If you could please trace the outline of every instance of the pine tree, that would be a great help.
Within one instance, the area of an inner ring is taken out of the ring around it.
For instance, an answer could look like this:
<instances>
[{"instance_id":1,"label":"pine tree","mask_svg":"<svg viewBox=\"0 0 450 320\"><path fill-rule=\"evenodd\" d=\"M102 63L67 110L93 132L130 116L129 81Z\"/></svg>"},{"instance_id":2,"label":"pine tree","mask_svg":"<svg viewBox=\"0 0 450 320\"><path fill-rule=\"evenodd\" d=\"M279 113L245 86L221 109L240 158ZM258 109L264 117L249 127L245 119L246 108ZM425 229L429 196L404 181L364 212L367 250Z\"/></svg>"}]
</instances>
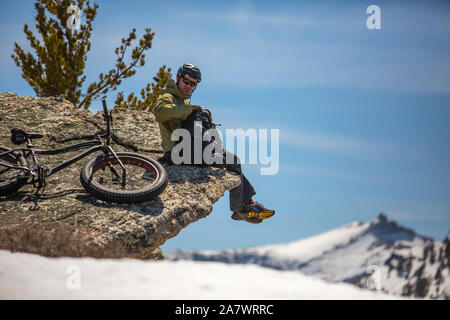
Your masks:
<instances>
[{"instance_id":1,"label":"pine tree","mask_svg":"<svg viewBox=\"0 0 450 320\"><path fill-rule=\"evenodd\" d=\"M136 38L136 32L134 28L127 38L123 38L120 46L115 49L117 60L114 68L106 74L100 73L99 80L90 84L86 92L82 94L82 87L86 77L84 73L87 57L87 53L91 47L90 37L93 29L92 24L97 14L98 4L91 6L89 0L36 0L35 7L37 13L36 18L36 28L42 37L42 42L34 36L28 25L24 24L24 31L30 43L36 54L37 58L30 53L26 53L15 41L14 46L14 52L11 56L17 66L22 69L22 76L33 88L37 96L58 96L62 94L78 108L88 109L93 99L96 99L112 90L116 90L123 80L132 76L136 73L135 68L145 66L145 51L151 48L154 35L150 28L145 28L145 33L131 52L131 59L129 63L125 63L125 53ZM160 90L171 76L169 67L166 71L166 66L162 66L154 79L156 83L149 83L141 92L142 101L131 93L125 102L122 91L118 93L116 100L116 107L134 109L149 110L159 94ZM79 23L82 16L84 23ZM54 16L49 17L47 12Z\"/></svg>"},{"instance_id":2,"label":"pine tree","mask_svg":"<svg viewBox=\"0 0 450 320\"><path fill-rule=\"evenodd\" d=\"M115 104L115 108L134 109L140 110L144 110L153 111L153 104L156 100L160 94L161 89L166 85L168 79L171 78L170 68L168 68L166 72L166 67L164 64L159 70L157 74L153 79L156 83L147 84L147 86L141 90L141 94L142 100L137 98L132 92L124 102L123 92L119 92L116 99Z\"/></svg>"}]
</instances>

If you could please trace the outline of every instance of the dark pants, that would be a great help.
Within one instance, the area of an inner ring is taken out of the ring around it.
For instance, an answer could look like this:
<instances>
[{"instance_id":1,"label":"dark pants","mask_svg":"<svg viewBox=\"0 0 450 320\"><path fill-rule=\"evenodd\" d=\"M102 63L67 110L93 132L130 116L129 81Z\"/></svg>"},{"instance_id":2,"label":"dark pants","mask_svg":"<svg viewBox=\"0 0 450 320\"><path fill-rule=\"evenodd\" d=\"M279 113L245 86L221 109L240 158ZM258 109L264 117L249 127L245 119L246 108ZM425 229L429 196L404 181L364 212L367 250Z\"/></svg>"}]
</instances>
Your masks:
<instances>
[{"instance_id":1,"label":"dark pants","mask_svg":"<svg viewBox=\"0 0 450 320\"><path fill-rule=\"evenodd\" d=\"M231 172L235 173L239 175L241 179L241 184L230 191L230 211L240 211L252 198L256 193L253 187L245 176L242 172L241 163L239 157L234 154L224 150L222 156L222 161L217 161L209 166L225 168ZM171 152L167 152L160 160L169 164L173 164L171 160ZM234 160L228 164L226 161L227 153L229 158ZM221 156L220 155L216 155L216 158ZM200 166L206 166L204 163Z\"/></svg>"},{"instance_id":2,"label":"dark pants","mask_svg":"<svg viewBox=\"0 0 450 320\"><path fill-rule=\"evenodd\" d=\"M223 159L222 164L212 164L211 166L222 168L224 167L228 170L237 174L240 175L241 181L240 185L231 190L230 191L230 211L240 211L246 203L247 204L256 193L253 187L242 172L241 164L239 157L234 154L224 150L223 153ZM229 157L233 158L233 163L227 164L226 161L227 153Z\"/></svg>"}]
</instances>

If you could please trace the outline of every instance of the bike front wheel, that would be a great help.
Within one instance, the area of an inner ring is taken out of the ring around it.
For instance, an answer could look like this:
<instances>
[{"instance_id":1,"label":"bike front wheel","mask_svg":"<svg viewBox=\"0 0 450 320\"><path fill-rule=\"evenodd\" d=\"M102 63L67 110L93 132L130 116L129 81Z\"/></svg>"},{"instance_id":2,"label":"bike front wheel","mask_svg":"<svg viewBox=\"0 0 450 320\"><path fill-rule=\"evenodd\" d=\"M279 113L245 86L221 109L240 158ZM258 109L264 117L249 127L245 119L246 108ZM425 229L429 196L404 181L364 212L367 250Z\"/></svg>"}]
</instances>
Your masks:
<instances>
[{"instance_id":1,"label":"bike front wheel","mask_svg":"<svg viewBox=\"0 0 450 320\"><path fill-rule=\"evenodd\" d=\"M100 155L88 161L83 167L80 174L80 179L81 183L87 192L98 198L109 202L124 203L138 203L148 201L156 197L166 188L168 181L167 174L163 166L157 161L149 157L133 153L116 153L126 170L126 176L123 180L123 171L118 161L110 157L104 155Z\"/></svg>"},{"instance_id":2,"label":"bike front wheel","mask_svg":"<svg viewBox=\"0 0 450 320\"><path fill-rule=\"evenodd\" d=\"M22 170L7 167L0 164L0 196L5 195L11 194L15 192L27 183L28 178L28 174ZM0 161L10 165L21 167L27 167L27 163L25 158L20 154L11 152L1 155L0 156ZM0 146L0 154L10 151L11 149L6 148Z\"/></svg>"}]
</instances>

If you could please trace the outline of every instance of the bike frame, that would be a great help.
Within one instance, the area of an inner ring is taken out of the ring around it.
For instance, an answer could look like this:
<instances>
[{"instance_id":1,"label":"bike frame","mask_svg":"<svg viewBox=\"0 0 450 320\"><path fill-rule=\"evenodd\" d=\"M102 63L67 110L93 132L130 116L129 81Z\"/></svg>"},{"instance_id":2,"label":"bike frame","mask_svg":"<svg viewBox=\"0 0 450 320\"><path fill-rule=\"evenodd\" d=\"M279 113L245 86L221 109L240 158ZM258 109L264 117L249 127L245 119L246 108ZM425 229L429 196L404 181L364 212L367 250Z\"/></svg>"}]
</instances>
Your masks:
<instances>
[{"instance_id":1,"label":"bike frame","mask_svg":"<svg viewBox=\"0 0 450 320\"><path fill-rule=\"evenodd\" d=\"M34 150L36 155L51 155L65 152L93 145L97 145L79 154L72 158L65 161L53 168L50 168L51 172L46 175L49 176L58 172L76 162L84 158L97 151L103 150L104 148L102 141L91 141L79 144L67 147L67 148L51 150Z\"/></svg>"}]
</instances>

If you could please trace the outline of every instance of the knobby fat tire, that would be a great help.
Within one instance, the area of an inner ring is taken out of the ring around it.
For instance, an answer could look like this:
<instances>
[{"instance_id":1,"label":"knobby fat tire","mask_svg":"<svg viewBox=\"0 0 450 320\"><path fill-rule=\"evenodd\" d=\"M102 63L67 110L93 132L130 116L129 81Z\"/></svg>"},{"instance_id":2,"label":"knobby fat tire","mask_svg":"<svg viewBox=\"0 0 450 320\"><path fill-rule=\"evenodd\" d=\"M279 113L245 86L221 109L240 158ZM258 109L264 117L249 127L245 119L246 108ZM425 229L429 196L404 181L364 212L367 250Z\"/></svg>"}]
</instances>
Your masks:
<instances>
[{"instance_id":1,"label":"knobby fat tire","mask_svg":"<svg viewBox=\"0 0 450 320\"><path fill-rule=\"evenodd\" d=\"M167 173L163 166L157 161L148 157L134 153L119 153L117 153L118 158L125 157L129 157L149 163L158 171L159 176L157 181L151 185L142 189L130 191L111 190L102 186L93 179L90 179L93 170L96 166L105 161L103 155L100 155L88 161L83 167L80 173L80 181L87 192L98 198L109 202L124 203L138 203L148 201L159 195L166 188L168 181Z\"/></svg>"},{"instance_id":2,"label":"knobby fat tire","mask_svg":"<svg viewBox=\"0 0 450 320\"><path fill-rule=\"evenodd\" d=\"M28 177L26 174L23 178L16 178L8 181L0 182L0 196L4 195L8 195L13 193L19 190L22 186L26 184ZM27 163L25 158L20 154L15 153L11 154L0 156L1 161L2 160L18 166L27 167ZM0 153L12 150L7 148L0 146ZM4 168L0 165L0 169ZM21 171L17 170L18 174ZM15 169L10 169L13 170Z\"/></svg>"}]
</instances>

